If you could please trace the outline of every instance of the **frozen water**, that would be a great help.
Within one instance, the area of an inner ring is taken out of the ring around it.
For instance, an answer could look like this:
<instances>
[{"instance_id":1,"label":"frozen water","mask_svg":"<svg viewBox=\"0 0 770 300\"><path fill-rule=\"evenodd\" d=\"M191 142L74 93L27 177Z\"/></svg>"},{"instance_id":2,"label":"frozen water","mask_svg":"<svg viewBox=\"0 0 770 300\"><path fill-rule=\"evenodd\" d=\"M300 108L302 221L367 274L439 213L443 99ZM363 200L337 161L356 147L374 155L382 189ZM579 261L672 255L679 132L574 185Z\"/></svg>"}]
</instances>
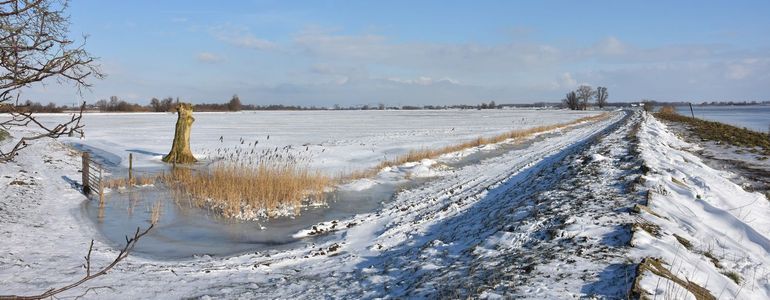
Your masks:
<instances>
[{"instance_id":1,"label":"frozen water","mask_svg":"<svg viewBox=\"0 0 770 300\"><path fill-rule=\"evenodd\" d=\"M755 105L750 106L693 106L694 115L698 118L716 121L740 127L745 127L752 130L760 132L768 132L770 129L770 105ZM691 112L689 106L681 106L676 108L679 114L690 116Z\"/></svg>"}]
</instances>

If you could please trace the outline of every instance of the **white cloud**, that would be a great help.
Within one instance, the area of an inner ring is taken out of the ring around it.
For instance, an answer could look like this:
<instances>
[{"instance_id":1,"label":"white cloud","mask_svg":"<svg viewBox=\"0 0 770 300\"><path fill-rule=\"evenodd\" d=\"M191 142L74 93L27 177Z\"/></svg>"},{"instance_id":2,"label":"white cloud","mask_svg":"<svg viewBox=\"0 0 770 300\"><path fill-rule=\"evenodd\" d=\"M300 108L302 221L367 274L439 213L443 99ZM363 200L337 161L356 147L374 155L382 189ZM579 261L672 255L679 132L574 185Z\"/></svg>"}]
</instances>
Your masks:
<instances>
[{"instance_id":1,"label":"white cloud","mask_svg":"<svg viewBox=\"0 0 770 300\"><path fill-rule=\"evenodd\" d=\"M747 77L751 74L751 70L746 66L741 64L732 64L727 66L728 70L727 71L727 78L735 80L739 80L743 79Z\"/></svg>"},{"instance_id":2,"label":"white cloud","mask_svg":"<svg viewBox=\"0 0 770 300\"><path fill-rule=\"evenodd\" d=\"M396 77L392 77L385 79L392 82L412 85L416 85L427 86L442 83L446 83L455 85L459 85L460 83L459 81L451 78L445 77L437 80L430 77L422 76L415 79L404 79Z\"/></svg>"},{"instance_id":3,"label":"white cloud","mask_svg":"<svg viewBox=\"0 0 770 300\"><path fill-rule=\"evenodd\" d=\"M577 86L577 80L575 80L569 72L566 72L561 75L561 78L560 87L566 88L570 89L576 86Z\"/></svg>"},{"instance_id":4,"label":"white cloud","mask_svg":"<svg viewBox=\"0 0 770 300\"><path fill-rule=\"evenodd\" d=\"M609 37L602 40L594 46L594 50L599 54L608 55L621 55L626 54L628 50L628 46L615 37Z\"/></svg>"},{"instance_id":5,"label":"white cloud","mask_svg":"<svg viewBox=\"0 0 770 300\"><path fill-rule=\"evenodd\" d=\"M214 27L209 30L211 35L217 39L237 47L260 50L267 50L276 49L278 45L274 42L257 37L246 29L229 25L220 26Z\"/></svg>"},{"instance_id":6,"label":"white cloud","mask_svg":"<svg viewBox=\"0 0 770 300\"><path fill-rule=\"evenodd\" d=\"M244 35L242 36L235 36L227 38L226 41L234 45L239 47L255 49L260 50L266 50L275 48L276 44L270 41L264 39L260 39L252 35Z\"/></svg>"},{"instance_id":7,"label":"white cloud","mask_svg":"<svg viewBox=\"0 0 770 300\"><path fill-rule=\"evenodd\" d=\"M199 62L208 63L219 63L224 61L224 58L216 54L208 52L202 52L197 54L196 58Z\"/></svg>"}]
</instances>

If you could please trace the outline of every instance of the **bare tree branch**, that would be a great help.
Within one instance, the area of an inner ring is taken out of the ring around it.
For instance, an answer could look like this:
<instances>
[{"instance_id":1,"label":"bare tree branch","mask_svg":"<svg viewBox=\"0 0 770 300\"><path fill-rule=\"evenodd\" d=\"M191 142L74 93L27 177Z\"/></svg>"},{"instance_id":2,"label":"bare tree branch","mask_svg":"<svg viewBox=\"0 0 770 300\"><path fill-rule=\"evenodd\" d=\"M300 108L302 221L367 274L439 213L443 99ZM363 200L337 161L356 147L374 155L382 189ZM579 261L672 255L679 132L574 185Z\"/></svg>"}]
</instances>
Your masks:
<instances>
[{"instance_id":1,"label":"bare tree branch","mask_svg":"<svg viewBox=\"0 0 770 300\"><path fill-rule=\"evenodd\" d=\"M85 262L86 275L76 282L60 288L52 288L41 294L28 296L8 295L0 295L0 300L35 300L49 298L60 293L76 287L88 281L105 274L122 260L126 258L136 245L139 239L148 233L154 226L152 223L146 230L142 231L138 227L132 238L126 237L126 244L116 257L111 263L95 273L91 274L91 266L90 261L93 245L93 239L91 242L87 256L85 256L86 264Z\"/></svg>"},{"instance_id":2,"label":"bare tree branch","mask_svg":"<svg viewBox=\"0 0 770 300\"><path fill-rule=\"evenodd\" d=\"M0 151L0 163L12 160L20 150L28 146L28 142L42 138L54 138L73 132L82 132L81 118L83 109L68 122L51 127L46 127L33 116L31 112L26 112L18 106L18 100L22 90L36 84L41 84L48 80L56 80L59 84L69 83L74 85L79 93L92 85L87 81L92 78L100 79L104 77L94 57L84 49L86 36L80 44L68 38L70 21L64 10L69 6L67 0L8 0L0 2L0 110L6 114L10 115L10 119L0 123L0 127L4 129L34 125L40 133L22 137L12 149L4 152ZM11 103L15 98L17 103Z\"/></svg>"}]
</instances>

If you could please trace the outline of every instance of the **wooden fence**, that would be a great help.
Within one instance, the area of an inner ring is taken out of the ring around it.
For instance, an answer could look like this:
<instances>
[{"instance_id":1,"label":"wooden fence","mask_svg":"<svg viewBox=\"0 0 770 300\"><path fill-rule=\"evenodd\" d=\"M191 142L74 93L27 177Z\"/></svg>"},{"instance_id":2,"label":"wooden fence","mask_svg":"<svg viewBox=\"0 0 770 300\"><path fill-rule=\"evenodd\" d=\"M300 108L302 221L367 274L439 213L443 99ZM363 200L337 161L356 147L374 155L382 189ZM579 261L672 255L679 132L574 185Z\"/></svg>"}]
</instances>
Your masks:
<instances>
[{"instance_id":1,"label":"wooden fence","mask_svg":"<svg viewBox=\"0 0 770 300\"><path fill-rule=\"evenodd\" d=\"M82 152L82 186L84 194L89 195L93 192L97 192L99 196L100 202L104 202L104 187L103 180L104 168L97 162L93 160L88 152Z\"/></svg>"}]
</instances>

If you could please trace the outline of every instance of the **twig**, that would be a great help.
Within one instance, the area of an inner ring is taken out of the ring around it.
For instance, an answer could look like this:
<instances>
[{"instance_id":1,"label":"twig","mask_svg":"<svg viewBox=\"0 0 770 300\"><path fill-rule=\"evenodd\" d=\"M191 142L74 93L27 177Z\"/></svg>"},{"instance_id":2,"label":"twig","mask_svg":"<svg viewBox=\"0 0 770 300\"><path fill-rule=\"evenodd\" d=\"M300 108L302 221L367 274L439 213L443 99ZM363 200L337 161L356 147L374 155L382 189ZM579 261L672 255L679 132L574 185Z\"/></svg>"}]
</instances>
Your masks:
<instances>
[{"instance_id":1,"label":"twig","mask_svg":"<svg viewBox=\"0 0 770 300\"><path fill-rule=\"evenodd\" d=\"M85 257L86 263L86 275L78 281L66 286L59 288L52 288L41 294L28 296L10 295L0 295L0 300L35 300L48 298L76 287L90 280L105 274L122 260L125 259L135 246L140 238L147 234L154 226L152 223L146 230L142 231L141 232L139 226L131 239L126 236L126 244L115 259L111 263L95 273L91 274L90 265L90 257L92 252L93 240L91 242L87 256Z\"/></svg>"}]
</instances>

